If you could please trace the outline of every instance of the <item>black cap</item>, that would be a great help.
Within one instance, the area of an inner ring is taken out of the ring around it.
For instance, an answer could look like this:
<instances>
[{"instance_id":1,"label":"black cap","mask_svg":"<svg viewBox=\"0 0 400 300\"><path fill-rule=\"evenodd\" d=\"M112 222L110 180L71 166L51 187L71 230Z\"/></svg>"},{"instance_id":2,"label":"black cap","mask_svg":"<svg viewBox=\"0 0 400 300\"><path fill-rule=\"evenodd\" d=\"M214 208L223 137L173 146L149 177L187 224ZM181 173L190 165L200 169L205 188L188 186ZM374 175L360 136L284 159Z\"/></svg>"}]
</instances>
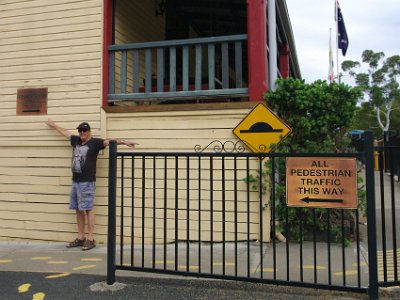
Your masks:
<instances>
[{"instance_id":1,"label":"black cap","mask_svg":"<svg viewBox=\"0 0 400 300\"><path fill-rule=\"evenodd\" d=\"M78 129L82 129L89 130L91 129L89 123L85 122L84 122L80 124L79 125L77 128Z\"/></svg>"}]
</instances>

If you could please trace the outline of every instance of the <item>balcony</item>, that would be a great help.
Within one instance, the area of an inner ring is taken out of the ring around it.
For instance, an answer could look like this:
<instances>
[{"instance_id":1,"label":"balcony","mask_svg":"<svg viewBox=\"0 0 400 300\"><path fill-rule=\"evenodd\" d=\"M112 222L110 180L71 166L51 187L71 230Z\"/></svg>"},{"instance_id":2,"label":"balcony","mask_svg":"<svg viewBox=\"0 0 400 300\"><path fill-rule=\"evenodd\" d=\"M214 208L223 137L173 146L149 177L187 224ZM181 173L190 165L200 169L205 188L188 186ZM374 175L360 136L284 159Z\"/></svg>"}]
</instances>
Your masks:
<instances>
[{"instance_id":1,"label":"balcony","mask_svg":"<svg viewBox=\"0 0 400 300\"><path fill-rule=\"evenodd\" d=\"M109 80L107 102L117 104L124 102L132 105L149 104L192 103L215 101L238 101L248 97L248 83L247 34L235 35L150 42L108 46L109 64Z\"/></svg>"}]
</instances>

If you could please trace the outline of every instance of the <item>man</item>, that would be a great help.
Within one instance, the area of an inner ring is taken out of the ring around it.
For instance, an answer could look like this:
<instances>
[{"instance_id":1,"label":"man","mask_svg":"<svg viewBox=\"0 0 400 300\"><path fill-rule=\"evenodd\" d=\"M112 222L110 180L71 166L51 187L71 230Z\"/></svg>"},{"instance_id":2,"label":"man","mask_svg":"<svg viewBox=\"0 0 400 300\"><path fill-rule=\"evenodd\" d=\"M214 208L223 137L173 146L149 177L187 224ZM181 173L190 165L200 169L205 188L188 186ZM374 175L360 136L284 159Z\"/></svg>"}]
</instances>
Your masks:
<instances>
[{"instance_id":1,"label":"man","mask_svg":"<svg viewBox=\"0 0 400 300\"><path fill-rule=\"evenodd\" d=\"M110 140L107 139L95 138L91 136L91 126L86 122L81 123L77 128L79 135L74 135L69 131L57 125L53 120L49 118L46 124L54 129L62 135L69 139L73 148L72 167L72 187L70 197L70 209L76 210L76 215L78 230L78 235L76 239L68 244L67 247L82 247L82 250L89 250L95 247L96 245L93 235L95 222L95 214L93 210L94 199L96 184L96 162L99 151L109 145ZM133 148L138 144L135 142L117 139L117 144L123 144ZM88 234L86 239L85 235L85 219L87 219L87 224Z\"/></svg>"}]
</instances>

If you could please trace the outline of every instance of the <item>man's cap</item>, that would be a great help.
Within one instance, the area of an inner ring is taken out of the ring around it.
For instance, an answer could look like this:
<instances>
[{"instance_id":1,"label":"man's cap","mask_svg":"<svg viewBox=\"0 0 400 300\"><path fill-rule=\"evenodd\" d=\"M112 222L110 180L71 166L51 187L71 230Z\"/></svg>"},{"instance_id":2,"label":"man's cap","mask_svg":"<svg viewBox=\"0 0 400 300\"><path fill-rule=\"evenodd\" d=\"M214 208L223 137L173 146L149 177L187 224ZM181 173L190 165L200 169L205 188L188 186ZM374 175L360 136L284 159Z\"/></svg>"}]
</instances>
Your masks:
<instances>
[{"instance_id":1,"label":"man's cap","mask_svg":"<svg viewBox=\"0 0 400 300\"><path fill-rule=\"evenodd\" d=\"M90 130L91 129L89 123L85 122L83 122L77 127L77 129L81 129Z\"/></svg>"}]
</instances>

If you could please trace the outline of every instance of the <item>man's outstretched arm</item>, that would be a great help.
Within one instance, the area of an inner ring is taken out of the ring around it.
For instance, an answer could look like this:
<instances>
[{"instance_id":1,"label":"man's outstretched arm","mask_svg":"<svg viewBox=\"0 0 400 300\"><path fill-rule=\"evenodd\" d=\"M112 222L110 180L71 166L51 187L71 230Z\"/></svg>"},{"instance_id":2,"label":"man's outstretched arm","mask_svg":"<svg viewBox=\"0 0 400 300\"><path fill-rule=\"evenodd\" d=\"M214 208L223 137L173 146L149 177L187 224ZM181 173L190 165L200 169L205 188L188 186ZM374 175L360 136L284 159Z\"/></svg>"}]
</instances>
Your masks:
<instances>
[{"instance_id":1,"label":"man's outstretched arm","mask_svg":"<svg viewBox=\"0 0 400 300\"><path fill-rule=\"evenodd\" d=\"M119 139L112 139L116 141L118 145L125 145L132 148L135 148L136 145L138 145L140 144L134 141L125 140ZM109 145L110 141L110 139L106 139L105 141L104 139L104 146L107 147Z\"/></svg>"},{"instance_id":2,"label":"man's outstretched arm","mask_svg":"<svg viewBox=\"0 0 400 300\"><path fill-rule=\"evenodd\" d=\"M54 129L62 135L66 137L69 140L72 134L72 133L65 129L59 126L58 126L50 117L46 123L46 124Z\"/></svg>"}]
</instances>

